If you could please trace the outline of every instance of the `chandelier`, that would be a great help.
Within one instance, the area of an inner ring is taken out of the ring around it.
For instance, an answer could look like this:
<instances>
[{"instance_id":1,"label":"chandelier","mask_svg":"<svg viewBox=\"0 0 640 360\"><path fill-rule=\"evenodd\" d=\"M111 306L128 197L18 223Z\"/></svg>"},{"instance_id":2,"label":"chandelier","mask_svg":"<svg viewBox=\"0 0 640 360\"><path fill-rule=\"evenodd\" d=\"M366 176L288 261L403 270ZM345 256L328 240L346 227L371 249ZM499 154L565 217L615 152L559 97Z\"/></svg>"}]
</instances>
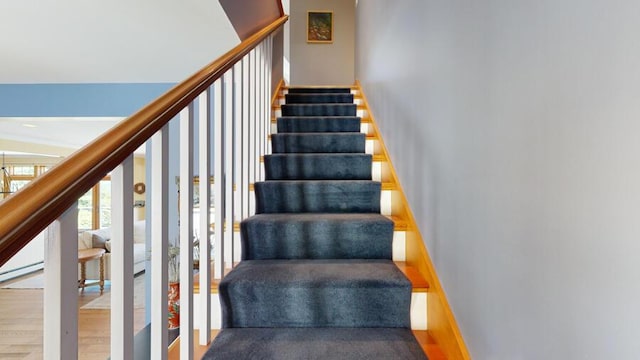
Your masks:
<instances>
[{"instance_id":1,"label":"chandelier","mask_svg":"<svg viewBox=\"0 0 640 360\"><path fill-rule=\"evenodd\" d=\"M11 188L11 178L8 169L5 164L5 155L3 152L2 157L2 166L0 170L1 174L0 194L0 198L4 199L6 197L10 194L12 193Z\"/></svg>"}]
</instances>

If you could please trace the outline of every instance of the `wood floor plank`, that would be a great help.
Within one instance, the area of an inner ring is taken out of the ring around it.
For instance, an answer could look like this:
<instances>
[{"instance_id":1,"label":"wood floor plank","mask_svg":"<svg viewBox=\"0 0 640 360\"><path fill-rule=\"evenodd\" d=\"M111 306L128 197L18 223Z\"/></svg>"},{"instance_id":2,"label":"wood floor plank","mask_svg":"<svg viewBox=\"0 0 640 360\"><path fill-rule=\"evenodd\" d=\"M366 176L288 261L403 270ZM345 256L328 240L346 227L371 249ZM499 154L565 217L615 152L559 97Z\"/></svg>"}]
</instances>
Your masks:
<instances>
[{"instance_id":1,"label":"wood floor plank","mask_svg":"<svg viewBox=\"0 0 640 360\"><path fill-rule=\"evenodd\" d=\"M0 289L0 343L0 359L23 359L28 360L43 359L43 289ZM110 355L110 309L79 309L101 295L98 287L84 289L83 293L78 292L78 326L79 338L78 359L83 360L104 359ZM135 308L134 313L134 333L138 331L144 327L144 308ZM105 286L105 294L109 291L111 287Z\"/></svg>"}]
</instances>

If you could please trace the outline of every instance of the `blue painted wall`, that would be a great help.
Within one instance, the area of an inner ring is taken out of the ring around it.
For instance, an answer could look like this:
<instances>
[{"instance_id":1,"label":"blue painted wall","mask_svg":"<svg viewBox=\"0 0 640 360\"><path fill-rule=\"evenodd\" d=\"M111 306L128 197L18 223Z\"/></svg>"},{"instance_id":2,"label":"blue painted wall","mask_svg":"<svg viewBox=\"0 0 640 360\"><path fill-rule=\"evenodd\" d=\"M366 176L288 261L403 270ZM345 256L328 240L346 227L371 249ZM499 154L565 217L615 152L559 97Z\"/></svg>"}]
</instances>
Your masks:
<instances>
[{"instance_id":1,"label":"blue painted wall","mask_svg":"<svg viewBox=\"0 0 640 360\"><path fill-rule=\"evenodd\" d=\"M106 117L117 117L130 115L171 88L176 83L89 83L85 84L0 84L0 117L91 117L95 116Z\"/></svg>"}]
</instances>

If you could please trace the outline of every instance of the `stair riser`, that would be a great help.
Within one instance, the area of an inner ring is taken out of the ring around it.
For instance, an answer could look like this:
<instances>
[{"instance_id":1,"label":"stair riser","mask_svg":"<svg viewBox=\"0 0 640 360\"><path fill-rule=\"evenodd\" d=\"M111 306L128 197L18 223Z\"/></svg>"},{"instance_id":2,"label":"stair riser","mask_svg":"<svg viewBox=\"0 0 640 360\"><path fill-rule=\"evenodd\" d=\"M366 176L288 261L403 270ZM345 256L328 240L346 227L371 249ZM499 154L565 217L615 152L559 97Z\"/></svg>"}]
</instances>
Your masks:
<instances>
[{"instance_id":1,"label":"stair riser","mask_svg":"<svg viewBox=\"0 0 640 360\"><path fill-rule=\"evenodd\" d=\"M331 104L283 104L280 109L282 116L356 116L357 112L357 105L353 104L339 104L335 105Z\"/></svg>"},{"instance_id":2,"label":"stair riser","mask_svg":"<svg viewBox=\"0 0 640 360\"><path fill-rule=\"evenodd\" d=\"M255 183L256 195L256 213L296 213L300 212L311 213L380 213L380 183L365 181L312 182L308 181L293 182L271 181L269 182Z\"/></svg>"},{"instance_id":3,"label":"stair riser","mask_svg":"<svg viewBox=\"0 0 640 360\"><path fill-rule=\"evenodd\" d=\"M271 136L272 148L272 153L276 154L283 153L364 153L367 149L367 143L364 134L356 133L348 134L332 135L326 134L275 134Z\"/></svg>"},{"instance_id":4,"label":"stair riser","mask_svg":"<svg viewBox=\"0 0 640 360\"><path fill-rule=\"evenodd\" d=\"M341 114L337 116L355 116L363 118L367 118L367 113L364 109L358 108L355 113L345 114ZM272 110L272 117L278 118L283 116L282 107L279 107ZM325 114L311 114L307 116L328 116Z\"/></svg>"},{"instance_id":5,"label":"stair riser","mask_svg":"<svg viewBox=\"0 0 640 360\"><path fill-rule=\"evenodd\" d=\"M243 260L279 259L391 259L393 246L394 226L392 222L381 216L357 219L352 217L340 220L340 216L325 217L318 219L300 216L290 220L285 220L278 216L261 215L246 220L241 223L243 256Z\"/></svg>"},{"instance_id":6,"label":"stair riser","mask_svg":"<svg viewBox=\"0 0 640 360\"><path fill-rule=\"evenodd\" d=\"M351 94L285 94L285 104L318 104L339 103L354 104L354 96Z\"/></svg>"},{"instance_id":7,"label":"stair riser","mask_svg":"<svg viewBox=\"0 0 640 360\"><path fill-rule=\"evenodd\" d=\"M358 105L363 105L364 103L364 101L363 100L359 98L355 98L356 94L352 94L354 97L352 103ZM285 97L280 97L275 103L275 104L280 105L282 105L287 103L285 99ZM285 95L287 94L282 94Z\"/></svg>"},{"instance_id":8,"label":"stair riser","mask_svg":"<svg viewBox=\"0 0 640 360\"><path fill-rule=\"evenodd\" d=\"M319 156L314 154L306 155L283 155L277 154L265 156L265 174L266 180L371 180L372 176L372 161L370 155L348 155L344 154Z\"/></svg>"},{"instance_id":9,"label":"stair riser","mask_svg":"<svg viewBox=\"0 0 640 360\"><path fill-rule=\"evenodd\" d=\"M300 133L333 132L361 132L361 119L357 117L281 117L276 120L276 129L271 133Z\"/></svg>"},{"instance_id":10,"label":"stair riser","mask_svg":"<svg viewBox=\"0 0 640 360\"><path fill-rule=\"evenodd\" d=\"M381 214L386 216L397 215L401 214L401 205L402 205L399 191L393 190L382 190L380 193L380 200L379 209ZM251 210L250 213L255 213L256 205L255 192L250 192L249 206Z\"/></svg>"},{"instance_id":11,"label":"stair riser","mask_svg":"<svg viewBox=\"0 0 640 360\"><path fill-rule=\"evenodd\" d=\"M320 88L315 87L313 88L294 88L282 90L284 94L298 94L321 93L344 93L348 94L353 93L357 93L357 91L350 88L338 88L334 87Z\"/></svg>"}]
</instances>

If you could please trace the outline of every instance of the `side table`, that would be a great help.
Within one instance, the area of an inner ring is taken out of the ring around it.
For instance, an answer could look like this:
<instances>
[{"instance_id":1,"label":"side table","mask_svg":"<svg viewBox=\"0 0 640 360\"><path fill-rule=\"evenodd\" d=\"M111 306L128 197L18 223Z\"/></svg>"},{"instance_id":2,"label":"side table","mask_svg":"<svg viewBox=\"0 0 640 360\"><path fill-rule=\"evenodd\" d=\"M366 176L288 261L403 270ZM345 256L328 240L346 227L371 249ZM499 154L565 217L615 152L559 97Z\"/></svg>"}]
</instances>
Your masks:
<instances>
[{"instance_id":1,"label":"side table","mask_svg":"<svg viewBox=\"0 0 640 360\"><path fill-rule=\"evenodd\" d=\"M100 294L102 295L104 288L104 254L106 253L105 249L99 248L91 248L87 249L83 249L78 251L78 261L80 265L81 269L81 276L78 285L84 292L85 286L100 285ZM98 282L86 283L86 262L95 259L99 259L100 278Z\"/></svg>"}]
</instances>

